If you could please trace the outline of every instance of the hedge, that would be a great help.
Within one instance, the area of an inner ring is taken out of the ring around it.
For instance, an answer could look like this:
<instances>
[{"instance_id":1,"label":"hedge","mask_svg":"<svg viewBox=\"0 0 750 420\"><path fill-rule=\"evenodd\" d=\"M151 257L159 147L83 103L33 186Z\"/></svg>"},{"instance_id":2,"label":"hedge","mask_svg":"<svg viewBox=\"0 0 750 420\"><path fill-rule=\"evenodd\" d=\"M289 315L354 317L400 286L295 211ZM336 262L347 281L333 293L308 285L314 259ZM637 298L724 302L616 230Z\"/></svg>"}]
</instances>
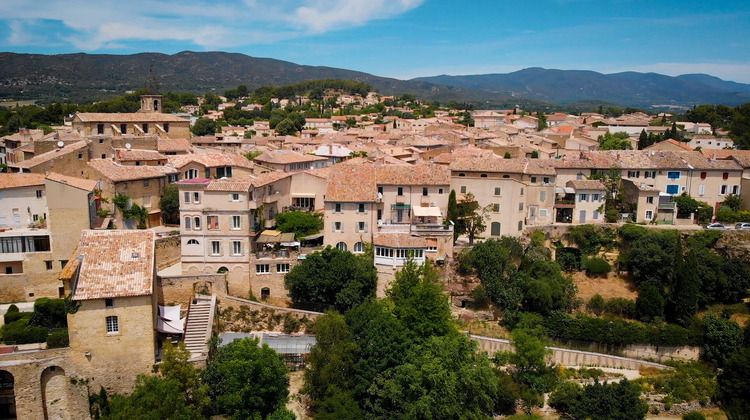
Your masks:
<instances>
[{"instance_id":1,"label":"hedge","mask_svg":"<svg viewBox=\"0 0 750 420\"><path fill-rule=\"evenodd\" d=\"M675 346L700 345L702 339L701 334L673 324L645 324L627 321L619 318L599 318L582 315L573 316L562 312L555 312L544 318L544 324L550 337L566 340L575 340L600 343L610 345L622 346L633 344L649 344L663 346Z\"/></svg>"},{"instance_id":2,"label":"hedge","mask_svg":"<svg viewBox=\"0 0 750 420\"><path fill-rule=\"evenodd\" d=\"M607 261L602 258L598 257L594 257L586 260L585 264L587 274L591 276L606 276L611 270L611 266Z\"/></svg>"},{"instance_id":3,"label":"hedge","mask_svg":"<svg viewBox=\"0 0 750 420\"><path fill-rule=\"evenodd\" d=\"M54 348L69 347L69 340L68 329L63 330L57 331L52 333L48 336L46 341L48 349Z\"/></svg>"},{"instance_id":4,"label":"hedge","mask_svg":"<svg viewBox=\"0 0 750 420\"><path fill-rule=\"evenodd\" d=\"M728 223L746 222L750 222L750 211L734 211L727 209L723 209L716 212L716 220Z\"/></svg>"},{"instance_id":5,"label":"hedge","mask_svg":"<svg viewBox=\"0 0 750 420\"><path fill-rule=\"evenodd\" d=\"M16 344L41 343L46 342L48 333L47 329L43 327L33 326L28 326L29 318L24 318L3 326L0 330L0 335L3 342L12 342Z\"/></svg>"}]
</instances>

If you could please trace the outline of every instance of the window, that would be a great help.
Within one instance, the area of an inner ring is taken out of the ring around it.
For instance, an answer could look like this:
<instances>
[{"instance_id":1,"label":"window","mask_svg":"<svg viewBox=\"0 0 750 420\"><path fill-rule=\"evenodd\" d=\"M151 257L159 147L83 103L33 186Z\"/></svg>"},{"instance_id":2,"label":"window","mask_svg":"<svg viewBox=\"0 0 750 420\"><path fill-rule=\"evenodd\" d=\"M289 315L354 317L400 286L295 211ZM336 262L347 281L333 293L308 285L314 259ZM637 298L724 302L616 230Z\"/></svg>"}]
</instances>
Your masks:
<instances>
[{"instance_id":1,"label":"window","mask_svg":"<svg viewBox=\"0 0 750 420\"><path fill-rule=\"evenodd\" d=\"M149 127L147 123L143 123L145 124L142 124L142 130L144 134L148 133L149 131L148 132Z\"/></svg>"},{"instance_id":2,"label":"window","mask_svg":"<svg viewBox=\"0 0 750 420\"><path fill-rule=\"evenodd\" d=\"M600 214L598 210L594 210L593 214L593 218L594 220L598 220L599 218L599 214Z\"/></svg>"},{"instance_id":3,"label":"window","mask_svg":"<svg viewBox=\"0 0 750 420\"><path fill-rule=\"evenodd\" d=\"M357 222L357 232L366 232L367 230L366 222L359 221L361 222Z\"/></svg>"},{"instance_id":4,"label":"window","mask_svg":"<svg viewBox=\"0 0 750 420\"><path fill-rule=\"evenodd\" d=\"M550 184L550 177L543 177L543 184Z\"/></svg>"},{"instance_id":5,"label":"window","mask_svg":"<svg viewBox=\"0 0 750 420\"><path fill-rule=\"evenodd\" d=\"M439 188L438 190L438 194L442 195L444 190L442 189L444 188Z\"/></svg>"},{"instance_id":6,"label":"window","mask_svg":"<svg viewBox=\"0 0 750 420\"><path fill-rule=\"evenodd\" d=\"M494 195L496 196L500 196L501 194L501 187L495 187L494 190Z\"/></svg>"},{"instance_id":7,"label":"window","mask_svg":"<svg viewBox=\"0 0 750 420\"><path fill-rule=\"evenodd\" d=\"M519 211L523 211L524 205L524 203L523 202L519 202L518 209Z\"/></svg>"},{"instance_id":8,"label":"window","mask_svg":"<svg viewBox=\"0 0 750 420\"><path fill-rule=\"evenodd\" d=\"M500 207L499 203L493 203L493 212L498 213L500 212Z\"/></svg>"},{"instance_id":9,"label":"window","mask_svg":"<svg viewBox=\"0 0 750 420\"><path fill-rule=\"evenodd\" d=\"M458 176L461 177L465 177L465 173L459 173Z\"/></svg>"},{"instance_id":10,"label":"window","mask_svg":"<svg viewBox=\"0 0 750 420\"><path fill-rule=\"evenodd\" d=\"M700 179L706 179L707 175L707 172L701 172L700 177Z\"/></svg>"},{"instance_id":11,"label":"window","mask_svg":"<svg viewBox=\"0 0 750 420\"><path fill-rule=\"evenodd\" d=\"M705 195L705 186L706 185L702 184L700 185L699 186L699 195L701 196Z\"/></svg>"},{"instance_id":12,"label":"window","mask_svg":"<svg viewBox=\"0 0 750 420\"><path fill-rule=\"evenodd\" d=\"M199 245L199 244L198 240L194 239L191 239L187 241L187 245Z\"/></svg>"},{"instance_id":13,"label":"window","mask_svg":"<svg viewBox=\"0 0 750 420\"><path fill-rule=\"evenodd\" d=\"M584 193L580 194L579 195L579 202L583 202L588 201L588 194L582 194Z\"/></svg>"},{"instance_id":14,"label":"window","mask_svg":"<svg viewBox=\"0 0 750 420\"><path fill-rule=\"evenodd\" d=\"M205 176L205 178L211 178L211 172L210 168L206 168L204 172ZM269 194L271 194L270 191Z\"/></svg>"},{"instance_id":15,"label":"window","mask_svg":"<svg viewBox=\"0 0 750 420\"><path fill-rule=\"evenodd\" d=\"M523 196L525 192L525 190L526 189L522 188L520 190L520 195Z\"/></svg>"},{"instance_id":16,"label":"window","mask_svg":"<svg viewBox=\"0 0 750 420\"><path fill-rule=\"evenodd\" d=\"M728 186L726 185L721 185L719 195L725 195L727 194Z\"/></svg>"},{"instance_id":17,"label":"window","mask_svg":"<svg viewBox=\"0 0 750 420\"><path fill-rule=\"evenodd\" d=\"M276 264L276 272L279 273L289 273L290 271L290 265L291 264L287 263Z\"/></svg>"},{"instance_id":18,"label":"window","mask_svg":"<svg viewBox=\"0 0 750 420\"><path fill-rule=\"evenodd\" d=\"M651 197L647 197L646 199L646 203L649 204L654 204L654 198L653 196Z\"/></svg>"},{"instance_id":19,"label":"window","mask_svg":"<svg viewBox=\"0 0 750 420\"><path fill-rule=\"evenodd\" d=\"M544 191L541 191L540 194L540 201L546 201L546 193L548 192Z\"/></svg>"},{"instance_id":20,"label":"window","mask_svg":"<svg viewBox=\"0 0 750 420\"><path fill-rule=\"evenodd\" d=\"M211 241L211 255L221 255L221 245L220 241Z\"/></svg>"},{"instance_id":21,"label":"window","mask_svg":"<svg viewBox=\"0 0 750 420\"><path fill-rule=\"evenodd\" d=\"M533 183L536 183L537 181L537 177L531 177L531 181L529 182Z\"/></svg>"},{"instance_id":22,"label":"window","mask_svg":"<svg viewBox=\"0 0 750 420\"><path fill-rule=\"evenodd\" d=\"M243 255L243 245L242 241L234 240L236 241L232 241L232 255L238 256Z\"/></svg>"},{"instance_id":23,"label":"window","mask_svg":"<svg viewBox=\"0 0 750 420\"><path fill-rule=\"evenodd\" d=\"M42 198L43 194L43 191L41 190L36 190L36 198Z\"/></svg>"},{"instance_id":24,"label":"window","mask_svg":"<svg viewBox=\"0 0 750 420\"><path fill-rule=\"evenodd\" d=\"M732 188L732 194L737 195L739 195L740 191L740 186L738 185L733 185Z\"/></svg>"},{"instance_id":25,"label":"window","mask_svg":"<svg viewBox=\"0 0 750 420\"><path fill-rule=\"evenodd\" d=\"M334 222L334 232L343 232L343 222Z\"/></svg>"},{"instance_id":26,"label":"window","mask_svg":"<svg viewBox=\"0 0 750 420\"><path fill-rule=\"evenodd\" d=\"M101 159L106 159L106 154L101 154Z\"/></svg>"},{"instance_id":27,"label":"window","mask_svg":"<svg viewBox=\"0 0 750 420\"><path fill-rule=\"evenodd\" d=\"M378 194L382 195L383 193L383 188L384 187L380 186L378 188Z\"/></svg>"},{"instance_id":28,"label":"window","mask_svg":"<svg viewBox=\"0 0 750 420\"><path fill-rule=\"evenodd\" d=\"M185 179L194 179L198 177L198 171L195 169L190 169L185 172Z\"/></svg>"},{"instance_id":29,"label":"window","mask_svg":"<svg viewBox=\"0 0 750 420\"><path fill-rule=\"evenodd\" d=\"M184 225L185 229L191 229L192 219L191 217L185 217L184 220Z\"/></svg>"},{"instance_id":30,"label":"window","mask_svg":"<svg viewBox=\"0 0 750 420\"><path fill-rule=\"evenodd\" d=\"M518 231L522 231L523 229L523 221L519 221L518 224Z\"/></svg>"},{"instance_id":31,"label":"window","mask_svg":"<svg viewBox=\"0 0 750 420\"><path fill-rule=\"evenodd\" d=\"M355 243L353 252L356 253L364 253L365 251L365 247L363 243L362 242L358 242L356 243Z\"/></svg>"},{"instance_id":32,"label":"window","mask_svg":"<svg viewBox=\"0 0 750 420\"><path fill-rule=\"evenodd\" d=\"M118 317L116 316L107 316L106 319L106 325L107 333L110 334L115 334L119 333L119 326Z\"/></svg>"},{"instance_id":33,"label":"window","mask_svg":"<svg viewBox=\"0 0 750 420\"><path fill-rule=\"evenodd\" d=\"M109 298L105 299L105 308L113 308L114 306L114 304L113 299Z\"/></svg>"},{"instance_id":34,"label":"window","mask_svg":"<svg viewBox=\"0 0 750 420\"><path fill-rule=\"evenodd\" d=\"M169 123L164 123L163 126L165 132L168 133L170 128L169 125Z\"/></svg>"},{"instance_id":35,"label":"window","mask_svg":"<svg viewBox=\"0 0 750 420\"><path fill-rule=\"evenodd\" d=\"M266 274L270 273L269 264L256 264L256 274Z\"/></svg>"},{"instance_id":36,"label":"window","mask_svg":"<svg viewBox=\"0 0 750 420\"><path fill-rule=\"evenodd\" d=\"M200 230L201 228L201 219L199 216L195 216L193 219L194 225L194 229L196 230Z\"/></svg>"},{"instance_id":37,"label":"window","mask_svg":"<svg viewBox=\"0 0 750 420\"><path fill-rule=\"evenodd\" d=\"M53 261L49 260L47 261L45 261L45 266L46 270L52 270L53 268Z\"/></svg>"},{"instance_id":38,"label":"window","mask_svg":"<svg viewBox=\"0 0 750 420\"><path fill-rule=\"evenodd\" d=\"M667 184L666 189L667 194L675 195L679 193L679 186L677 185L668 185Z\"/></svg>"},{"instance_id":39,"label":"window","mask_svg":"<svg viewBox=\"0 0 750 420\"><path fill-rule=\"evenodd\" d=\"M728 172L724 172L722 175L722 179L725 180L727 180L729 176Z\"/></svg>"},{"instance_id":40,"label":"window","mask_svg":"<svg viewBox=\"0 0 750 420\"><path fill-rule=\"evenodd\" d=\"M339 242L336 244L336 248L343 251L347 251L347 244L344 242Z\"/></svg>"},{"instance_id":41,"label":"window","mask_svg":"<svg viewBox=\"0 0 750 420\"><path fill-rule=\"evenodd\" d=\"M488 176L488 175L483 173L483 174L480 175L480 178L487 178Z\"/></svg>"},{"instance_id":42,"label":"window","mask_svg":"<svg viewBox=\"0 0 750 420\"><path fill-rule=\"evenodd\" d=\"M186 203L190 203L190 193L188 192L184 192L183 194L184 202Z\"/></svg>"},{"instance_id":43,"label":"window","mask_svg":"<svg viewBox=\"0 0 750 420\"><path fill-rule=\"evenodd\" d=\"M83 154L81 153L78 154L78 158L79 160L83 159Z\"/></svg>"},{"instance_id":44,"label":"window","mask_svg":"<svg viewBox=\"0 0 750 420\"><path fill-rule=\"evenodd\" d=\"M198 192L194 192L193 195L193 203L200 203L200 194Z\"/></svg>"},{"instance_id":45,"label":"window","mask_svg":"<svg viewBox=\"0 0 750 420\"><path fill-rule=\"evenodd\" d=\"M68 260L60 260L61 269L64 269L65 267L68 262Z\"/></svg>"},{"instance_id":46,"label":"window","mask_svg":"<svg viewBox=\"0 0 750 420\"><path fill-rule=\"evenodd\" d=\"M357 213L366 213L365 204L363 203L359 203L357 209Z\"/></svg>"},{"instance_id":47,"label":"window","mask_svg":"<svg viewBox=\"0 0 750 420\"><path fill-rule=\"evenodd\" d=\"M240 200L240 194L238 193L234 193L230 194L230 201L235 202L239 202Z\"/></svg>"},{"instance_id":48,"label":"window","mask_svg":"<svg viewBox=\"0 0 750 420\"><path fill-rule=\"evenodd\" d=\"M578 180L582 180L583 179L583 175L582 173L578 173L576 176L577 181Z\"/></svg>"},{"instance_id":49,"label":"window","mask_svg":"<svg viewBox=\"0 0 750 420\"><path fill-rule=\"evenodd\" d=\"M145 187L149 187L149 180L144 180L143 182L143 186Z\"/></svg>"},{"instance_id":50,"label":"window","mask_svg":"<svg viewBox=\"0 0 750 420\"><path fill-rule=\"evenodd\" d=\"M429 194L429 189L427 187L423 187L422 195L424 196L428 196Z\"/></svg>"},{"instance_id":51,"label":"window","mask_svg":"<svg viewBox=\"0 0 750 420\"><path fill-rule=\"evenodd\" d=\"M103 135L104 133L104 124L97 124L97 134L99 135Z\"/></svg>"},{"instance_id":52,"label":"window","mask_svg":"<svg viewBox=\"0 0 750 420\"><path fill-rule=\"evenodd\" d=\"M600 194L592 194L592 202L596 202L600 201Z\"/></svg>"},{"instance_id":53,"label":"window","mask_svg":"<svg viewBox=\"0 0 750 420\"><path fill-rule=\"evenodd\" d=\"M628 177L631 178L639 178L640 174L640 171L628 171Z\"/></svg>"},{"instance_id":54,"label":"window","mask_svg":"<svg viewBox=\"0 0 750 420\"><path fill-rule=\"evenodd\" d=\"M669 171L667 175L668 179L680 179L681 173L680 171Z\"/></svg>"},{"instance_id":55,"label":"window","mask_svg":"<svg viewBox=\"0 0 750 420\"><path fill-rule=\"evenodd\" d=\"M543 218L548 216L548 212L547 209L540 209L539 212L539 216Z\"/></svg>"},{"instance_id":56,"label":"window","mask_svg":"<svg viewBox=\"0 0 750 420\"><path fill-rule=\"evenodd\" d=\"M501 177L505 179L511 178L510 177L510 175L506 174L505 174Z\"/></svg>"},{"instance_id":57,"label":"window","mask_svg":"<svg viewBox=\"0 0 750 420\"><path fill-rule=\"evenodd\" d=\"M460 193L465 194L467 190L466 186L461 186L460 189Z\"/></svg>"},{"instance_id":58,"label":"window","mask_svg":"<svg viewBox=\"0 0 750 420\"><path fill-rule=\"evenodd\" d=\"M648 220L652 220L653 218L653 211L651 210L647 210L645 213L645 219Z\"/></svg>"},{"instance_id":59,"label":"window","mask_svg":"<svg viewBox=\"0 0 750 420\"><path fill-rule=\"evenodd\" d=\"M655 178L656 176L656 171L644 171L644 177L647 178Z\"/></svg>"},{"instance_id":60,"label":"window","mask_svg":"<svg viewBox=\"0 0 750 420\"><path fill-rule=\"evenodd\" d=\"M127 124L120 124L120 128L121 134L127 134Z\"/></svg>"},{"instance_id":61,"label":"window","mask_svg":"<svg viewBox=\"0 0 750 420\"><path fill-rule=\"evenodd\" d=\"M501 234L501 223L497 222L492 222L491 225L491 236L500 236Z\"/></svg>"},{"instance_id":62,"label":"window","mask_svg":"<svg viewBox=\"0 0 750 420\"><path fill-rule=\"evenodd\" d=\"M403 187L398 187L397 191L397 195L399 196L403 196Z\"/></svg>"},{"instance_id":63,"label":"window","mask_svg":"<svg viewBox=\"0 0 750 420\"><path fill-rule=\"evenodd\" d=\"M344 206L340 203L335 203L334 208L334 213L342 213L343 207Z\"/></svg>"},{"instance_id":64,"label":"window","mask_svg":"<svg viewBox=\"0 0 750 420\"><path fill-rule=\"evenodd\" d=\"M219 217L217 216L207 216L207 229L210 230L218 230L219 228Z\"/></svg>"},{"instance_id":65,"label":"window","mask_svg":"<svg viewBox=\"0 0 750 420\"><path fill-rule=\"evenodd\" d=\"M241 217L237 215L233 215L231 218L232 224L232 229L233 229L237 230L242 228L241 223Z\"/></svg>"}]
</instances>

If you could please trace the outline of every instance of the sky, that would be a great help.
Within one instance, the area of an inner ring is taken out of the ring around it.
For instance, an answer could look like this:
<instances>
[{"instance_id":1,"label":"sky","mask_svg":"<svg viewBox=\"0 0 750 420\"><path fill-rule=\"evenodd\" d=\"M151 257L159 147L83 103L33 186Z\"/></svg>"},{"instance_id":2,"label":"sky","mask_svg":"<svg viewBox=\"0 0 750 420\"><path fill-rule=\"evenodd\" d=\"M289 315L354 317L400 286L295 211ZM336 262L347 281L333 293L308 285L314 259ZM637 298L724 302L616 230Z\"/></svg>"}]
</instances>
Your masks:
<instances>
[{"instance_id":1,"label":"sky","mask_svg":"<svg viewBox=\"0 0 750 420\"><path fill-rule=\"evenodd\" d=\"M626 71L655 72L674 76L689 73L707 73L724 79L750 84L750 1L636 0L539 0L533 1L475 0L148 0L0 0L0 51L48 54L76 53L131 54L150 51L171 54L186 50L238 52L257 57L267 57L308 65L338 67L402 79L424 76L505 73L531 67L595 71L606 73Z\"/></svg>"}]
</instances>

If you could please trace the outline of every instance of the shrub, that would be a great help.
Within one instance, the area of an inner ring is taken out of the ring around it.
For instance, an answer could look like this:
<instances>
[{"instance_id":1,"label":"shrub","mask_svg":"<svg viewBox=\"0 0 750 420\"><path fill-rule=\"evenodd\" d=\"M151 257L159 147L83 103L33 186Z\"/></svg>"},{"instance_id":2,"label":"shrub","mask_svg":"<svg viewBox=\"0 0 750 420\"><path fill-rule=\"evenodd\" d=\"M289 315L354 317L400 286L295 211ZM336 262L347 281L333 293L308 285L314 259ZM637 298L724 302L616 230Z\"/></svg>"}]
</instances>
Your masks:
<instances>
[{"instance_id":1,"label":"shrub","mask_svg":"<svg viewBox=\"0 0 750 420\"><path fill-rule=\"evenodd\" d=\"M626 224L621 227L619 231L619 235L625 240L629 242L632 242L644 236L648 231L647 229L641 226L634 224Z\"/></svg>"},{"instance_id":2,"label":"shrub","mask_svg":"<svg viewBox=\"0 0 750 420\"><path fill-rule=\"evenodd\" d=\"M37 326L28 326L29 320L28 318L24 318L9 324L4 325L0 330L0 335L3 342L12 342L18 344L39 343L46 342L48 333L46 328Z\"/></svg>"},{"instance_id":3,"label":"shrub","mask_svg":"<svg viewBox=\"0 0 750 420\"><path fill-rule=\"evenodd\" d=\"M609 223L613 223L617 222L619 218L619 214L617 210L613 208L612 208L605 211L605 221Z\"/></svg>"},{"instance_id":4,"label":"shrub","mask_svg":"<svg viewBox=\"0 0 750 420\"><path fill-rule=\"evenodd\" d=\"M14 312L9 308L8 312L4 316L4 324L9 324L13 322L17 321L21 319L27 319L31 317L32 313L30 312L19 312L18 308L13 305L11 306L16 308Z\"/></svg>"},{"instance_id":5,"label":"shrub","mask_svg":"<svg viewBox=\"0 0 750 420\"><path fill-rule=\"evenodd\" d=\"M581 252L578 248L570 247L564 247L558 249L556 253L556 260L561 267L566 271L575 271L580 270L580 256Z\"/></svg>"},{"instance_id":6,"label":"shrub","mask_svg":"<svg viewBox=\"0 0 750 420\"><path fill-rule=\"evenodd\" d=\"M706 420L706 416L701 413L697 411L693 411L683 415L682 419L685 420Z\"/></svg>"},{"instance_id":7,"label":"shrub","mask_svg":"<svg viewBox=\"0 0 750 420\"><path fill-rule=\"evenodd\" d=\"M591 312L597 315L601 315L604 309L605 303L604 299L601 295L597 294L591 298L587 304L587 309Z\"/></svg>"},{"instance_id":8,"label":"shrub","mask_svg":"<svg viewBox=\"0 0 750 420\"><path fill-rule=\"evenodd\" d=\"M47 348L49 349L54 348L69 347L69 338L68 331L66 328L65 330L57 331L50 334L47 338Z\"/></svg>"},{"instance_id":9,"label":"shrub","mask_svg":"<svg viewBox=\"0 0 750 420\"><path fill-rule=\"evenodd\" d=\"M611 271L611 266L607 261L602 258L598 257L587 259L586 264L586 271L588 275L599 276L604 276Z\"/></svg>"},{"instance_id":10,"label":"shrub","mask_svg":"<svg viewBox=\"0 0 750 420\"><path fill-rule=\"evenodd\" d=\"M34 302L34 310L29 321L29 325L34 326L39 326L47 328L63 328L67 326L67 313L65 307L65 299L40 298Z\"/></svg>"}]
</instances>

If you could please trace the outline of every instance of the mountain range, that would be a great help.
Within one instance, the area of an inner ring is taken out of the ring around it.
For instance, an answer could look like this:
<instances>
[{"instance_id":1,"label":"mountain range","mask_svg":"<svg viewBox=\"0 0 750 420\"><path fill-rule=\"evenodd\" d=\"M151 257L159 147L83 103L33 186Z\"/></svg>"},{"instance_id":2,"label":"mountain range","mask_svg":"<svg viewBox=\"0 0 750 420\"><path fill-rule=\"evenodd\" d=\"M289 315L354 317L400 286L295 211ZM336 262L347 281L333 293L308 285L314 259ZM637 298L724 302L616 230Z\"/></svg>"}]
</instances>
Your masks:
<instances>
[{"instance_id":1,"label":"mountain range","mask_svg":"<svg viewBox=\"0 0 750 420\"><path fill-rule=\"evenodd\" d=\"M162 91L187 92L199 94L211 91L219 93L242 84L251 90L266 85L280 86L315 79L346 79L369 83L384 95L409 93L426 100L469 102L482 108L520 106L526 109L546 110L611 105L644 107L689 106L706 103L734 105L750 101L750 85L726 81L705 74L692 74L673 77L652 73L631 72L608 74L586 71L530 68L511 73L462 76L445 75L404 80L382 77L362 72L330 67L301 65L276 59L253 57L237 53L184 51L176 54L144 53L129 55L86 54L82 53L53 55L0 53L0 98L33 99L46 103L55 101L84 102L99 100L143 87L150 72L156 77Z\"/></svg>"}]
</instances>

